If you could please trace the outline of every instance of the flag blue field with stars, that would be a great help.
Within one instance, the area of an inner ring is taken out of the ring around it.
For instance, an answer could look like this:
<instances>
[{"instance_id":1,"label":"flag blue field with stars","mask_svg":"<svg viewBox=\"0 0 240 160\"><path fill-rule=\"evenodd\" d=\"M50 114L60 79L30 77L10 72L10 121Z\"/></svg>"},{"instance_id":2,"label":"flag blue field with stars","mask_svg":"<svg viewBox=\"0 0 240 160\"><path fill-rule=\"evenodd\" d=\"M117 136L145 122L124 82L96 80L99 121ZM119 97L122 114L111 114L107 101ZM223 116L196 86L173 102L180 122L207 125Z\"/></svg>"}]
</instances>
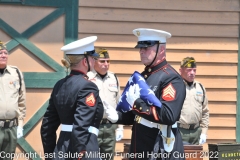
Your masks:
<instances>
[{"instance_id":1,"label":"flag blue field with stars","mask_svg":"<svg viewBox=\"0 0 240 160\"><path fill-rule=\"evenodd\" d=\"M143 77L141 75L139 72L135 71L131 76L128 81L122 94L117 105L117 106L116 110L126 112L132 109L132 106L127 102L126 98L127 98L126 94L129 90L130 86L139 85L140 90L140 98L145 102L150 105L156 106L160 108L161 108L162 103L160 101L155 95L153 91L150 88Z\"/></svg>"}]
</instances>

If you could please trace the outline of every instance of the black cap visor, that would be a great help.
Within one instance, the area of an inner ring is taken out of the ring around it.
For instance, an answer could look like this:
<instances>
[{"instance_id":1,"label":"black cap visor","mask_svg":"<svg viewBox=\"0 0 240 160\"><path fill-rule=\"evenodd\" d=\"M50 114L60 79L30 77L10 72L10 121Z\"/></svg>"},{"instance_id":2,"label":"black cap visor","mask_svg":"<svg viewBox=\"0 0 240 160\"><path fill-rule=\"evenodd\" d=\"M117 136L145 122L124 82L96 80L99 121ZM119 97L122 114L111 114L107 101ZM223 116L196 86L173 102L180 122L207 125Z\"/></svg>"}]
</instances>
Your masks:
<instances>
[{"instance_id":1,"label":"black cap visor","mask_svg":"<svg viewBox=\"0 0 240 160\"><path fill-rule=\"evenodd\" d=\"M149 47L154 46L154 45L159 43L159 41L138 41L137 46L136 44L135 48L145 48Z\"/></svg>"}]
</instances>

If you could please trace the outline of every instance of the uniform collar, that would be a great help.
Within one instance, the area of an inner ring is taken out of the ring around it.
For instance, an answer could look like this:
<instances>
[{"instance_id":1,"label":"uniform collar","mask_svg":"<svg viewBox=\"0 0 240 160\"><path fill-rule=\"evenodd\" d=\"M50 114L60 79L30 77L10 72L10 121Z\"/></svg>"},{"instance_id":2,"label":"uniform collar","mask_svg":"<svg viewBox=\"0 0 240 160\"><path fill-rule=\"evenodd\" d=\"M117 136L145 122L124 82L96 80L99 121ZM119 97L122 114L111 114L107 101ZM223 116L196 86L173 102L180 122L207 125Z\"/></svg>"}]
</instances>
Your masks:
<instances>
[{"instance_id":1,"label":"uniform collar","mask_svg":"<svg viewBox=\"0 0 240 160\"><path fill-rule=\"evenodd\" d=\"M144 72L143 70L143 75L145 78L149 77L147 76L161 69L168 64L165 58L164 60L153 66L149 67L145 67Z\"/></svg>"},{"instance_id":2,"label":"uniform collar","mask_svg":"<svg viewBox=\"0 0 240 160\"><path fill-rule=\"evenodd\" d=\"M94 70L94 71L91 72L95 75L93 76L95 77L97 76L101 78L100 74ZM109 72L107 70L106 76L103 78L107 77L108 79L109 75Z\"/></svg>"},{"instance_id":3,"label":"uniform collar","mask_svg":"<svg viewBox=\"0 0 240 160\"><path fill-rule=\"evenodd\" d=\"M6 68L2 69L0 69L0 73L3 74L4 73Z\"/></svg>"},{"instance_id":4,"label":"uniform collar","mask_svg":"<svg viewBox=\"0 0 240 160\"><path fill-rule=\"evenodd\" d=\"M189 87L194 87L192 86L196 87L196 81L193 81L193 84ZM186 86L188 86L187 82L183 79L183 83L184 82Z\"/></svg>"},{"instance_id":5,"label":"uniform collar","mask_svg":"<svg viewBox=\"0 0 240 160\"><path fill-rule=\"evenodd\" d=\"M84 75L86 74L81 71L77 70L71 70L70 75L80 75L80 74Z\"/></svg>"},{"instance_id":6,"label":"uniform collar","mask_svg":"<svg viewBox=\"0 0 240 160\"><path fill-rule=\"evenodd\" d=\"M101 76L94 70L91 71L87 73L90 78L94 78L97 77L101 78ZM107 75L103 78L107 77L108 79L110 76L109 75L109 71L107 71Z\"/></svg>"},{"instance_id":7,"label":"uniform collar","mask_svg":"<svg viewBox=\"0 0 240 160\"><path fill-rule=\"evenodd\" d=\"M7 65L7 66L4 71L3 74L7 72L7 73L11 74L12 68L11 67Z\"/></svg>"},{"instance_id":8,"label":"uniform collar","mask_svg":"<svg viewBox=\"0 0 240 160\"><path fill-rule=\"evenodd\" d=\"M10 65L10 67L8 64L4 70L2 75L6 73L11 74L9 75L16 73L16 71L17 67L13 66Z\"/></svg>"}]
</instances>

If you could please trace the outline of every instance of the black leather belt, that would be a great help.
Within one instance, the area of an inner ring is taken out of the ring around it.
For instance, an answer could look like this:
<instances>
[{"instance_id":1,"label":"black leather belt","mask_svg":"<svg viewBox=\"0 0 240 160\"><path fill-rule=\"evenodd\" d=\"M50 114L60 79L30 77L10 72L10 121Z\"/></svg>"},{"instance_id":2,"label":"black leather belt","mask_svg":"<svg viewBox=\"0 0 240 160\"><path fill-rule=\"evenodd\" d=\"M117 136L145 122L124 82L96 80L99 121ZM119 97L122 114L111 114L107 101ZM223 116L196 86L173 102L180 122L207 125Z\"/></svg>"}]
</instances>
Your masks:
<instances>
[{"instance_id":1,"label":"black leather belt","mask_svg":"<svg viewBox=\"0 0 240 160\"><path fill-rule=\"evenodd\" d=\"M195 124L184 124L178 123L178 127L181 128L192 130L193 130L199 127L199 123Z\"/></svg>"},{"instance_id":2,"label":"black leather belt","mask_svg":"<svg viewBox=\"0 0 240 160\"><path fill-rule=\"evenodd\" d=\"M18 119L16 118L8 120L4 119L0 119L0 127L9 128L15 126L19 125L18 124Z\"/></svg>"},{"instance_id":3,"label":"black leather belt","mask_svg":"<svg viewBox=\"0 0 240 160\"><path fill-rule=\"evenodd\" d=\"M102 119L100 123L101 124L106 124L110 123L108 119Z\"/></svg>"}]
</instances>

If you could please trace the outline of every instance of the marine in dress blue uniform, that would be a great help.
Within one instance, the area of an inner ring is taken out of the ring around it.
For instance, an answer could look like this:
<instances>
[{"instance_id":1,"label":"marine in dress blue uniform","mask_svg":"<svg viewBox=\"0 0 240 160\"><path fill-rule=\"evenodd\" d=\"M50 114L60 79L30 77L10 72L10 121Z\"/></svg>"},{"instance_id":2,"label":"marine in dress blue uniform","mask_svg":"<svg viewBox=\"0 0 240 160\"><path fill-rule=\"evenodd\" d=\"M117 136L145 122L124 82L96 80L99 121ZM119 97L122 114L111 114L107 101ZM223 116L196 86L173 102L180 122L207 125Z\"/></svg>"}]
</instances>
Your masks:
<instances>
[{"instance_id":1,"label":"marine in dress blue uniform","mask_svg":"<svg viewBox=\"0 0 240 160\"><path fill-rule=\"evenodd\" d=\"M98 130L103 114L103 105L99 95L98 87L92 82L88 80L86 73L93 68L94 62L94 57L98 56L94 50L94 43L97 39L96 35L91 37L87 37L71 43L61 48L61 50L65 52L67 60L63 60L63 64L68 68L70 64L71 71L70 74L56 83L51 94L48 107L46 112L44 115L41 128L41 135L43 147L44 149L45 159L89 159L96 160L100 159L97 155L99 149L97 137L98 137ZM61 131L58 140L57 139L56 131L61 124Z\"/></svg>"},{"instance_id":2,"label":"marine in dress blue uniform","mask_svg":"<svg viewBox=\"0 0 240 160\"><path fill-rule=\"evenodd\" d=\"M132 110L128 112L118 112L118 119L116 123L127 125L132 125L132 133L130 151L131 157L128 159L171 159L169 160L178 159L185 159L184 154L183 156L184 150L182 140L176 123L179 119L183 103L186 95L185 86L181 77L169 63L167 62L165 53L166 49L166 39L171 37L171 34L167 32L159 30L142 28L133 30L133 34L138 37L138 43L135 48L140 48L140 54L142 63L146 66L143 72L141 73L144 78L151 89L162 104L161 108L147 104L141 98L137 97L133 100ZM152 153L159 156L151 157ZM111 116L109 113L109 121ZM170 147L172 143L172 148Z\"/></svg>"}]
</instances>

